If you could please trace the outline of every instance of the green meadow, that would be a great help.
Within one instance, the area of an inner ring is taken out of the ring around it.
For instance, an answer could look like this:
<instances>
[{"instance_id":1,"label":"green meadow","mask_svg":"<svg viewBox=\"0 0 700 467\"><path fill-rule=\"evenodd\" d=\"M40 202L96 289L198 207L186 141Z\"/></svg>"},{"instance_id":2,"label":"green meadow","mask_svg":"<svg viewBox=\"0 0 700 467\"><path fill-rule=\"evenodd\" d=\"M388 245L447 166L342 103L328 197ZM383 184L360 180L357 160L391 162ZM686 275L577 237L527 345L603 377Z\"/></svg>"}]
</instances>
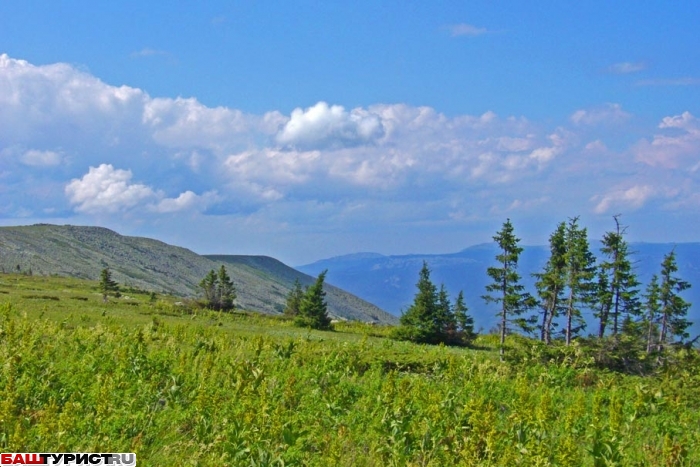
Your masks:
<instances>
[{"instance_id":1,"label":"green meadow","mask_svg":"<svg viewBox=\"0 0 700 467\"><path fill-rule=\"evenodd\" d=\"M670 362L643 376L620 373L598 368L578 344L556 354L533 340L509 335L506 362L498 360L498 336L480 335L470 349L420 345L388 339L390 328L343 322L326 332L297 328L283 318L247 312L225 313L205 311L182 299L130 289L104 303L96 282L67 278L2 274L0 278L0 449L4 452L137 452L139 465L330 466L700 466L700 359L696 350L677 350L668 356Z\"/></svg>"}]
</instances>

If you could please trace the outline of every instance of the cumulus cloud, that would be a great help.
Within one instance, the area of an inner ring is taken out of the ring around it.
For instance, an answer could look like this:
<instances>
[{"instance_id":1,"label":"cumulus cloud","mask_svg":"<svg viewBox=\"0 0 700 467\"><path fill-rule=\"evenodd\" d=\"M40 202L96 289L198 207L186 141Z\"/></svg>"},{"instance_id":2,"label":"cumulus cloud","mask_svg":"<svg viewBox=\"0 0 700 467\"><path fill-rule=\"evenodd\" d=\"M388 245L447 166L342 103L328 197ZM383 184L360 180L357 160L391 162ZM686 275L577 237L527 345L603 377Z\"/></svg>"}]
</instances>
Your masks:
<instances>
[{"instance_id":1,"label":"cumulus cloud","mask_svg":"<svg viewBox=\"0 0 700 467\"><path fill-rule=\"evenodd\" d=\"M256 129L256 119L246 116L240 111L222 107L210 108L205 106L193 98L178 98L174 99L157 98L148 100L144 103L142 122L150 132L154 141L166 147L185 148L200 147L220 151L245 144L248 139L248 135Z\"/></svg>"},{"instance_id":2,"label":"cumulus cloud","mask_svg":"<svg viewBox=\"0 0 700 467\"><path fill-rule=\"evenodd\" d=\"M215 191L207 192L202 195L198 195L189 190L182 193L176 198L164 198L157 203L148 207L157 213L170 213L186 211L202 211L212 204L219 201L219 196Z\"/></svg>"},{"instance_id":3,"label":"cumulus cloud","mask_svg":"<svg viewBox=\"0 0 700 467\"><path fill-rule=\"evenodd\" d=\"M88 173L79 179L74 179L65 187L65 192L71 204L75 206L76 211L94 214L111 213L133 207L149 199L156 197L156 193L147 185L131 183L132 172L128 170L115 169L111 164L102 164L98 167L90 167Z\"/></svg>"},{"instance_id":4,"label":"cumulus cloud","mask_svg":"<svg viewBox=\"0 0 700 467\"><path fill-rule=\"evenodd\" d=\"M110 164L102 164L97 167L90 167L87 173L81 178L73 180L65 186L65 193L70 203L77 212L92 214L114 213L134 209L140 209L160 213L169 213L185 211L202 211L220 200L216 191L209 191L200 196L189 190L174 198L167 198L162 191L156 190L145 184L132 182L133 175L131 170L116 169Z\"/></svg>"},{"instance_id":5,"label":"cumulus cloud","mask_svg":"<svg viewBox=\"0 0 700 467\"><path fill-rule=\"evenodd\" d=\"M380 117L364 109L354 109L348 113L344 107L337 105L330 106L324 102L320 102L315 105L304 110L300 108L293 110L290 118L276 137L277 142L282 145L303 149L314 149L358 146L372 143L384 135L384 128Z\"/></svg>"},{"instance_id":6,"label":"cumulus cloud","mask_svg":"<svg viewBox=\"0 0 700 467\"><path fill-rule=\"evenodd\" d=\"M695 181L700 170L700 122L688 112L665 117L634 144L623 147L617 138L621 125L633 118L616 103L577 110L561 122L533 122L523 117L501 116L490 110L476 115L448 116L431 107L400 104L380 104L351 109L323 102L285 114L276 110L255 116L233 108L206 106L194 98L153 98L138 88L105 84L96 77L65 64L38 66L0 54L0 186L3 205L0 216L23 212L97 215L104 213L165 219L182 212L201 213L203 217L241 216L245 221L255 218L259 225L290 226L308 213L314 228L325 223L374 222L467 222L518 212L539 215L546 199L552 216L570 216L573 210L604 215L612 210L639 209L653 199L700 199ZM667 186L683 186L683 196L669 196ZM40 196L26 196L29 185L41 188ZM680 201L664 209L685 209Z\"/></svg>"},{"instance_id":7,"label":"cumulus cloud","mask_svg":"<svg viewBox=\"0 0 700 467\"><path fill-rule=\"evenodd\" d=\"M0 58L0 111L0 140L9 145L24 145L30 147L40 144L52 151L51 145L66 147L90 144L109 146L128 136L133 135L138 128L144 101L147 97L141 90L125 86L109 86L93 76L65 64L35 66L23 60L11 59L4 53Z\"/></svg>"}]
</instances>

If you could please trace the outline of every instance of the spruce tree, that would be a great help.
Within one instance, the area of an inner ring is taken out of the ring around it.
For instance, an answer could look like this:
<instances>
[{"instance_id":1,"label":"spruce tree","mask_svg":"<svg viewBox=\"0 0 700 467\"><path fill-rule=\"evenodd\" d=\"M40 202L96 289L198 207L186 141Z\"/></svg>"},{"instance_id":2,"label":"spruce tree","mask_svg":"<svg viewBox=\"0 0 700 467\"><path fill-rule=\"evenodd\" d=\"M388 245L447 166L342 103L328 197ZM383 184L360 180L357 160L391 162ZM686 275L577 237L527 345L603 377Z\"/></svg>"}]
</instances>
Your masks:
<instances>
[{"instance_id":1,"label":"spruce tree","mask_svg":"<svg viewBox=\"0 0 700 467\"><path fill-rule=\"evenodd\" d=\"M224 311L228 311L234 309L234 301L236 297L236 291L233 282L229 276L224 265L221 265L217 275L218 288L216 293L217 301L215 309Z\"/></svg>"},{"instance_id":2,"label":"spruce tree","mask_svg":"<svg viewBox=\"0 0 700 467\"><path fill-rule=\"evenodd\" d=\"M599 339L602 339L606 328L612 302L612 293L610 285L610 281L607 269L600 265L596 270L596 281L594 291L592 298L594 303L594 317L599 319L598 335Z\"/></svg>"},{"instance_id":3,"label":"spruce tree","mask_svg":"<svg viewBox=\"0 0 700 467\"><path fill-rule=\"evenodd\" d=\"M216 306L219 280L216 271L212 269L202 280L199 285L202 290L204 297L205 306L209 308L213 308Z\"/></svg>"},{"instance_id":4,"label":"spruce tree","mask_svg":"<svg viewBox=\"0 0 700 467\"><path fill-rule=\"evenodd\" d=\"M104 302L107 302L109 293L115 294L115 295L119 293L119 287L117 282L112 279L111 272L109 268L104 268L101 272L101 276L100 281L98 286L99 290L102 294Z\"/></svg>"},{"instance_id":5,"label":"spruce tree","mask_svg":"<svg viewBox=\"0 0 700 467\"><path fill-rule=\"evenodd\" d=\"M515 236L512 224L508 218L502 228L493 238L501 251L496 257L499 267L489 267L486 272L494 282L486 286L487 294L481 297L488 303L497 303L501 305L498 314L500 321L499 325L500 337L500 356L502 360L504 356L505 337L509 330L509 324L514 323L523 329L529 332L529 320L520 317L523 313L534 306L534 299L524 291L524 286L520 284L520 276L517 271L519 256L523 249L519 244L520 239Z\"/></svg>"},{"instance_id":6,"label":"spruce tree","mask_svg":"<svg viewBox=\"0 0 700 467\"><path fill-rule=\"evenodd\" d=\"M448 292L442 283L438 295L437 305L438 307L438 313L436 318L438 331L437 340L444 343L461 343L457 331L457 324L452 305L450 301Z\"/></svg>"},{"instance_id":7,"label":"spruce tree","mask_svg":"<svg viewBox=\"0 0 700 467\"><path fill-rule=\"evenodd\" d=\"M638 292L639 283L629 258L629 249L628 244L624 238L625 229L620 226L619 215L614 215L616 227L615 231L608 232L603 236L601 252L608 257L601 265L601 274L607 274L607 285L609 289L607 293L599 293L599 296L604 297L605 301L600 304L598 317L600 322L598 335L601 339L604 335L607 325L612 323L612 335L617 336L620 331L620 326L623 321L629 321L641 313Z\"/></svg>"},{"instance_id":8,"label":"spruce tree","mask_svg":"<svg viewBox=\"0 0 700 467\"><path fill-rule=\"evenodd\" d=\"M331 328L325 298L326 293L323 289L324 282L327 271L323 271L317 278L314 284L309 287L303 297L299 309L299 313L295 319L295 324L304 327L310 327L314 329L326 330Z\"/></svg>"},{"instance_id":9,"label":"spruce tree","mask_svg":"<svg viewBox=\"0 0 700 467\"><path fill-rule=\"evenodd\" d=\"M654 347L654 338L657 331L658 333L658 320L661 309L660 306L660 289L658 281L658 275L654 274L646 290L644 307L646 316L645 319L647 327L646 352L651 353Z\"/></svg>"},{"instance_id":10,"label":"spruce tree","mask_svg":"<svg viewBox=\"0 0 700 467\"><path fill-rule=\"evenodd\" d=\"M568 290L568 296L566 304L566 325L565 330L566 346L570 345L574 334L585 326L581 313L581 307L591 304L595 291L594 285L595 271L595 258L590 251L586 228L578 227L578 216L569 220L566 231L566 283Z\"/></svg>"},{"instance_id":11,"label":"spruce tree","mask_svg":"<svg viewBox=\"0 0 700 467\"><path fill-rule=\"evenodd\" d=\"M207 308L220 311L228 311L235 308L234 302L236 298L236 292L235 287L224 265L221 265L218 272L212 269L202 280L199 285L202 290L204 298L204 303Z\"/></svg>"},{"instance_id":12,"label":"spruce tree","mask_svg":"<svg viewBox=\"0 0 700 467\"><path fill-rule=\"evenodd\" d=\"M561 312L564 300L563 295L566 284L566 222L561 222L550 236L550 256L542 272L533 275L537 278L536 286L542 310L542 317L540 327L540 339L547 344L551 343L551 337L554 320Z\"/></svg>"},{"instance_id":13,"label":"spruce tree","mask_svg":"<svg viewBox=\"0 0 700 467\"><path fill-rule=\"evenodd\" d=\"M474 318L468 314L468 308L465 303L462 290L460 291L453 307L454 313L454 318L459 332L462 338L463 343L469 343L475 338L474 325Z\"/></svg>"},{"instance_id":14,"label":"spruce tree","mask_svg":"<svg viewBox=\"0 0 700 467\"><path fill-rule=\"evenodd\" d=\"M302 300L304 296L304 291L298 278L296 278L294 284L287 297L286 305L283 314L289 317L294 317L298 315L300 310Z\"/></svg>"},{"instance_id":15,"label":"spruce tree","mask_svg":"<svg viewBox=\"0 0 700 467\"><path fill-rule=\"evenodd\" d=\"M675 251L672 251L665 256L662 263L661 282L659 289L660 314L659 333L657 348L659 351L663 350L665 344L674 336L678 336L681 340L688 337L686 330L690 326L690 322L686 318L690 304L680 297L679 293L691 287L690 284L675 275L678 270L675 257Z\"/></svg>"},{"instance_id":16,"label":"spruce tree","mask_svg":"<svg viewBox=\"0 0 700 467\"><path fill-rule=\"evenodd\" d=\"M418 290L414 298L413 304L402 315L400 319L401 326L397 329L397 333L396 337L421 343L436 343L441 341L442 335L442 321L441 316L446 310L441 310L438 301L438 294L437 289L430 279L430 271L425 260L419 275L419 280L416 286Z\"/></svg>"}]
</instances>

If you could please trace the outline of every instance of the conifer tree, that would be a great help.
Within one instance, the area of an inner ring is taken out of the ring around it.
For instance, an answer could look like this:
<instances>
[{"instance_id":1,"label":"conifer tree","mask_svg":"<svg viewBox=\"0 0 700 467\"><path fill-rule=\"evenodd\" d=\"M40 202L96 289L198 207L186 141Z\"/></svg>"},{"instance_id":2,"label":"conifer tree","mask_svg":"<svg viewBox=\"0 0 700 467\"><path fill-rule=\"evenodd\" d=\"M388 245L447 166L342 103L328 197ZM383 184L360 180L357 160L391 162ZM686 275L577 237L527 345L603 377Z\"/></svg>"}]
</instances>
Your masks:
<instances>
[{"instance_id":1,"label":"conifer tree","mask_svg":"<svg viewBox=\"0 0 700 467\"><path fill-rule=\"evenodd\" d=\"M217 303L216 310L228 311L234 309L234 301L236 297L236 291L233 282L229 276L224 265L221 265L217 275L218 286L217 293Z\"/></svg>"},{"instance_id":2,"label":"conifer tree","mask_svg":"<svg viewBox=\"0 0 700 467\"><path fill-rule=\"evenodd\" d=\"M578 227L578 217L570 218L566 231L566 283L568 290L568 296L566 306L566 325L565 330L566 346L570 345L573 335L585 326L581 313L581 307L590 304L595 290L594 286L595 270L595 258L590 251L586 228Z\"/></svg>"},{"instance_id":3,"label":"conifer tree","mask_svg":"<svg viewBox=\"0 0 700 467\"><path fill-rule=\"evenodd\" d=\"M625 229L620 226L619 215L614 215L616 227L615 231L608 232L603 236L601 252L607 256L607 260L602 263L600 273L607 275L606 281L609 290L605 293L599 292L599 296L605 300L600 304L598 316L600 322L598 335L601 339L604 335L610 320L612 325L612 335L617 336L620 331L620 326L623 321L632 319L641 313L638 296L639 283L629 258L629 249L628 244L624 238Z\"/></svg>"},{"instance_id":4,"label":"conifer tree","mask_svg":"<svg viewBox=\"0 0 700 467\"><path fill-rule=\"evenodd\" d=\"M602 338L604 334L608 319L612 302L612 294L610 286L610 282L607 270L604 267L600 266L596 269L596 282L593 296L592 298L594 302L594 317L598 317L599 321L598 337Z\"/></svg>"},{"instance_id":5,"label":"conifer tree","mask_svg":"<svg viewBox=\"0 0 700 467\"><path fill-rule=\"evenodd\" d=\"M648 285L644 296L645 300L645 304L644 305L646 314L645 318L647 326L646 352L650 354L654 347L654 342L655 332L658 328L658 319L660 311L660 306L659 302L660 298L660 289L658 281L658 275L654 274L651 279Z\"/></svg>"},{"instance_id":6,"label":"conifer tree","mask_svg":"<svg viewBox=\"0 0 700 467\"><path fill-rule=\"evenodd\" d=\"M98 286L99 290L102 294L104 302L107 302L109 293L115 294L115 295L119 293L119 287L117 282L112 279L111 272L109 268L104 268L101 272L101 276L100 281Z\"/></svg>"},{"instance_id":7,"label":"conifer tree","mask_svg":"<svg viewBox=\"0 0 700 467\"><path fill-rule=\"evenodd\" d=\"M419 274L419 280L416 286L418 290L414 298L413 304L402 315L400 319L401 326L397 329L397 338L422 343L436 343L441 341L442 335L442 328L441 311L438 302L438 294L437 289L430 278L430 271L425 261Z\"/></svg>"},{"instance_id":8,"label":"conifer tree","mask_svg":"<svg viewBox=\"0 0 700 467\"><path fill-rule=\"evenodd\" d=\"M438 308L438 313L436 319L439 331L437 336L440 341L445 343L456 342L458 341L457 334L457 325L452 305L450 301L448 292L442 283L438 295L438 300L437 304Z\"/></svg>"},{"instance_id":9,"label":"conifer tree","mask_svg":"<svg viewBox=\"0 0 700 467\"><path fill-rule=\"evenodd\" d=\"M468 314L468 308L465 303L462 290L458 295L453 308L454 312L454 317L457 327L457 328L461 335L464 343L469 343L475 338L474 325L474 318Z\"/></svg>"},{"instance_id":10,"label":"conifer tree","mask_svg":"<svg viewBox=\"0 0 700 467\"><path fill-rule=\"evenodd\" d=\"M672 251L665 256L662 263L661 282L659 289L660 314L659 333L657 348L658 351L663 350L665 344L673 335L683 339L689 336L686 331L690 323L686 318L690 304L677 294L691 287L690 284L675 275L678 270L675 257L675 251Z\"/></svg>"},{"instance_id":11,"label":"conifer tree","mask_svg":"<svg viewBox=\"0 0 700 467\"><path fill-rule=\"evenodd\" d=\"M202 280L199 285L202 290L204 296L204 300L207 307L212 308L215 306L217 300L218 280L218 276L215 270L212 269Z\"/></svg>"},{"instance_id":12,"label":"conifer tree","mask_svg":"<svg viewBox=\"0 0 700 467\"><path fill-rule=\"evenodd\" d=\"M299 312L295 319L295 324L304 327L310 327L314 329L326 330L331 328L331 321L328 315L325 297L326 293L323 289L324 282L327 271L322 271L314 282L306 291L303 297L299 308Z\"/></svg>"},{"instance_id":13,"label":"conifer tree","mask_svg":"<svg viewBox=\"0 0 700 467\"><path fill-rule=\"evenodd\" d=\"M212 269L202 280L199 285L204 296L205 305L210 309L222 311L228 311L234 309L234 301L236 297L236 293L234 285L226 270L225 266L222 264L218 272Z\"/></svg>"},{"instance_id":14,"label":"conifer tree","mask_svg":"<svg viewBox=\"0 0 700 467\"><path fill-rule=\"evenodd\" d=\"M286 305L283 313L287 316L293 317L298 316L301 305L302 300L304 296L304 291L298 278L296 278L294 284L287 297Z\"/></svg>"},{"instance_id":15,"label":"conifer tree","mask_svg":"<svg viewBox=\"0 0 700 467\"><path fill-rule=\"evenodd\" d=\"M563 295L566 284L566 222L561 222L550 237L550 256L542 272L533 275L537 278L536 286L542 310L542 318L540 326L540 339L547 344L551 343L551 336L554 319L560 314L564 302Z\"/></svg>"},{"instance_id":16,"label":"conifer tree","mask_svg":"<svg viewBox=\"0 0 700 467\"><path fill-rule=\"evenodd\" d=\"M501 252L495 257L500 266L487 268L487 273L494 282L486 286L487 294L481 297L488 303L497 303L501 305L498 314L500 321L499 325L500 337L500 356L503 360L504 354L505 337L508 332L510 323L514 323L523 329L529 331L528 325L530 320L521 318L523 313L534 306L534 299L524 291L524 286L520 284L520 276L517 271L519 256L523 249L519 244L520 239L515 236L512 224L508 218L502 228L493 238Z\"/></svg>"}]
</instances>

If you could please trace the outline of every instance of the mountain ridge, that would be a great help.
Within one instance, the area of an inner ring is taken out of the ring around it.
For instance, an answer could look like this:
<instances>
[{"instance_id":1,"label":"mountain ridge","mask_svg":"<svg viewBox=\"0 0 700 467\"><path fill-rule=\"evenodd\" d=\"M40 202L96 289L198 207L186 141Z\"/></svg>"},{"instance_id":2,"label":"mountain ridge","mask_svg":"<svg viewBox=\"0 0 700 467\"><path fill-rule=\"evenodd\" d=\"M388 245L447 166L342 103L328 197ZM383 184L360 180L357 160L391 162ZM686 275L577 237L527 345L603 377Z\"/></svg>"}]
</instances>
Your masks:
<instances>
[{"instance_id":1,"label":"mountain ridge","mask_svg":"<svg viewBox=\"0 0 700 467\"><path fill-rule=\"evenodd\" d=\"M315 279L286 265L271 257L231 255L232 259L225 255L212 255L215 259L200 255L187 249L150 238L125 236L104 227L43 224L37 224L30 226L0 227L0 271L32 273L38 275L58 275L97 280L102 269L109 267L115 280L121 284L161 293L169 293L185 297L192 297L198 295L198 284L207 273L225 263L237 289L237 307L273 314L281 313L294 280L299 279L302 284L310 284ZM396 318L372 304L327 283L326 289L330 315L337 318L384 323L396 323Z\"/></svg>"}]
</instances>

